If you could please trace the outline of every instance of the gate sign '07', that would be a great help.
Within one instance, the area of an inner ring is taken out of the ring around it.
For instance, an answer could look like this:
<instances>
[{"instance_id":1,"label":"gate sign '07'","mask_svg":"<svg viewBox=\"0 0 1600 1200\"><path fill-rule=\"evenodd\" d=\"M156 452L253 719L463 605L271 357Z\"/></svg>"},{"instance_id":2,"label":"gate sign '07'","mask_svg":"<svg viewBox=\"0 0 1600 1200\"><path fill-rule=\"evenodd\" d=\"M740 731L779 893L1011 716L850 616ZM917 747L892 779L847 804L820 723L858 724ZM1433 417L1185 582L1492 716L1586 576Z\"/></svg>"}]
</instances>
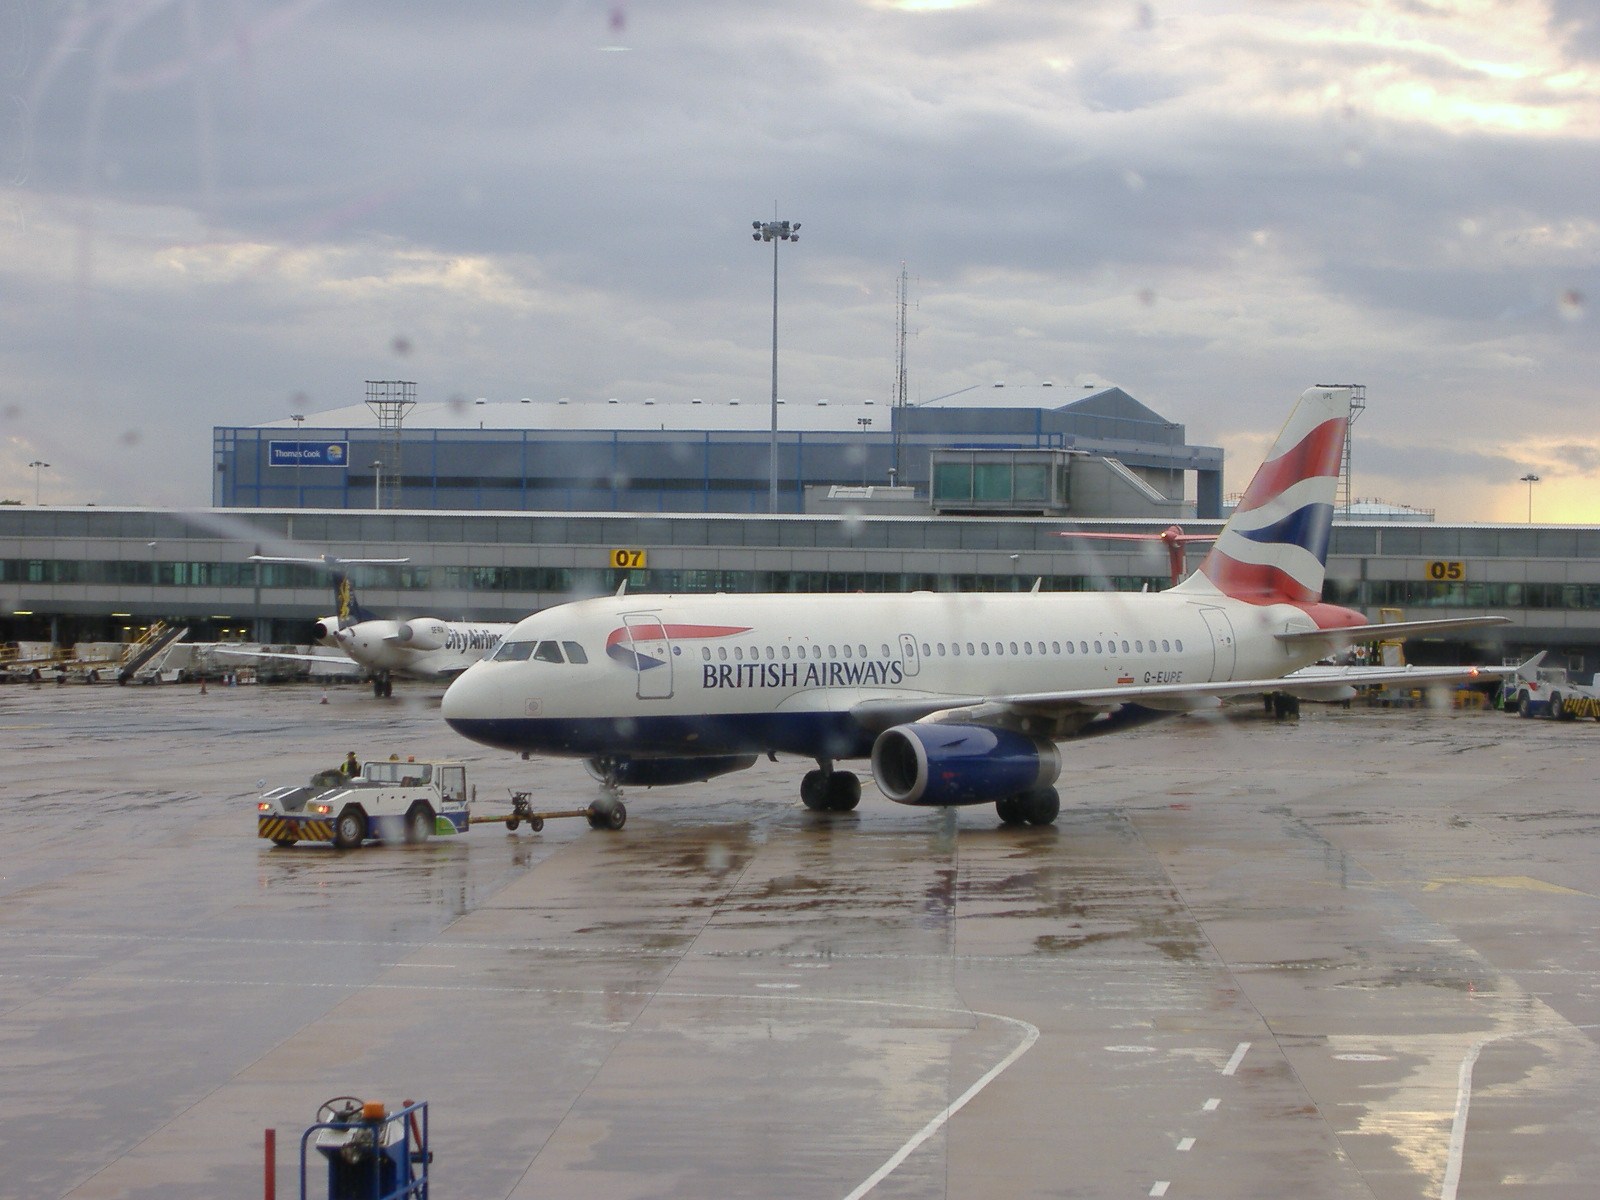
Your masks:
<instances>
[{"instance_id":1,"label":"gate sign '07'","mask_svg":"<svg viewBox=\"0 0 1600 1200\"><path fill-rule=\"evenodd\" d=\"M1465 564L1461 561L1432 561L1427 564L1427 578L1431 581L1460 581L1466 579Z\"/></svg>"},{"instance_id":2,"label":"gate sign '07'","mask_svg":"<svg viewBox=\"0 0 1600 1200\"><path fill-rule=\"evenodd\" d=\"M610 551L610 564L612 568L634 570L645 569L647 565L647 551L642 549L632 549L620 548Z\"/></svg>"}]
</instances>

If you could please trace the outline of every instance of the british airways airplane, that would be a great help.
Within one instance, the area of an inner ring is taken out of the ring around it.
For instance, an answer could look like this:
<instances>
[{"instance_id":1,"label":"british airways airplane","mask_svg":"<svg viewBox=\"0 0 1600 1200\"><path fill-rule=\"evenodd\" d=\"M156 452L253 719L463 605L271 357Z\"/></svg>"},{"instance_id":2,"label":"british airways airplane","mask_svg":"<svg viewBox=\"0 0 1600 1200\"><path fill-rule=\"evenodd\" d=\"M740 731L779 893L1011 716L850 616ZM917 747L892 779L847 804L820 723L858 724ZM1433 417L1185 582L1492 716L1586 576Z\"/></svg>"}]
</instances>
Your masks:
<instances>
[{"instance_id":1,"label":"british airways airplane","mask_svg":"<svg viewBox=\"0 0 1600 1200\"><path fill-rule=\"evenodd\" d=\"M794 754L817 762L801 781L801 800L811 809L849 811L861 798L860 779L837 763L868 758L877 788L892 801L925 807L993 803L1002 822L1045 825L1059 815L1060 740L1122 729L1157 716L1215 708L1230 696L1344 699L1357 683L1425 685L1470 678L1481 668L1343 668L1311 666L1354 641L1505 622L1495 616L1374 626L1359 612L1321 602L1321 593L1351 392L1345 387L1315 387L1305 391L1269 455L1196 573L1162 593L622 595L576 601L543 611L515 624L494 652L451 683L441 707L448 724L471 740L516 752L583 757L609 790L591 811L591 824L620 828L625 816L617 788L698 782L751 766L759 755Z\"/></svg>"}]
</instances>

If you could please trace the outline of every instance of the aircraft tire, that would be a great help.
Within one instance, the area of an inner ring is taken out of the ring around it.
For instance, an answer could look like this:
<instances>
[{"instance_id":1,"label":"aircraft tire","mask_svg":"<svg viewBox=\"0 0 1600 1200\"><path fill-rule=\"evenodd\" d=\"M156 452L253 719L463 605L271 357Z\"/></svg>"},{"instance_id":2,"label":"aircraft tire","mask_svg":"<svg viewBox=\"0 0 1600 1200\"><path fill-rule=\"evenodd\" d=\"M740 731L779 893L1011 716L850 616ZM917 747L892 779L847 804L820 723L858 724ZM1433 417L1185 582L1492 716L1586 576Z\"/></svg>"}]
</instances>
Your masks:
<instances>
[{"instance_id":1,"label":"aircraft tire","mask_svg":"<svg viewBox=\"0 0 1600 1200\"><path fill-rule=\"evenodd\" d=\"M1023 819L1029 824L1035 826L1046 826L1054 823L1060 812L1060 803L1059 794L1054 787L1044 787L1029 792L1020 797Z\"/></svg>"},{"instance_id":2,"label":"aircraft tire","mask_svg":"<svg viewBox=\"0 0 1600 1200\"><path fill-rule=\"evenodd\" d=\"M861 796L861 785L859 777L853 773L836 771L827 779L825 808L829 811L846 812L854 810L859 803Z\"/></svg>"},{"instance_id":3,"label":"aircraft tire","mask_svg":"<svg viewBox=\"0 0 1600 1200\"><path fill-rule=\"evenodd\" d=\"M995 806L997 814L1001 822L1006 825L1019 825L1026 821L1021 796L1009 796L996 801Z\"/></svg>"},{"instance_id":4,"label":"aircraft tire","mask_svg":"<svg viewBox=\"0 0 1600 1200\"><path fill-rule=\"evenodd\" d=\"M406 817L405 838L408 844L419 844L425 842L432 834L434 826L434 815L430 807L423 803L418 803L409 810Z\"/></svg>"},{"instance_id":5,"label":"aircraft tire","mask_svg":"<svg viewBox=\"0 0 1600 1200\"><path fill-rule=\"evenodd\" d=\"M803 805L813 811L825 811L828 807L828 774L819 769L815 769L806 773L801 782L800 795Z\"/></svg>"},{"instance_id":6,"label":"aircraft tire","mask_svg":"<svg viewBox=\"0 0 1600 1200\"><path fill-rule=\"evenodd\" d=\"M587 816L591 828L599 829L622 830L626 821L626 808L622 801L613 797L604 797L590 804Z\"/></svg>"},{"instance_id":7,"label":"aircraft tire","mask_svg":"<svg viewBox=\"0 0 1600 1200\"><path fill-rule=\"evenodd\" d=\"M367 824L365 815L359 807L352 805L343 809L336 820L333 843L336 848L347 849L359 847L364 839L367 831Z\"/></svg>"}]
</instances>

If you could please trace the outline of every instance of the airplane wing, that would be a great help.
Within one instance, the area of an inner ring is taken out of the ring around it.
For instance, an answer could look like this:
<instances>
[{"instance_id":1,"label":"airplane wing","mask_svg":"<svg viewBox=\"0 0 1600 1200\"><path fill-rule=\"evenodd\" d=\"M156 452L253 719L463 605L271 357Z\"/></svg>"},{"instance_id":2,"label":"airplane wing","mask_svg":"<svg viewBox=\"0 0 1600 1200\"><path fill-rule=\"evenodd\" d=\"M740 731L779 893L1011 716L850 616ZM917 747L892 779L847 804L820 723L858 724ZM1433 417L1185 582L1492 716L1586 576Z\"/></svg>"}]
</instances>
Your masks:
<instances>
[{"instance_id":1,"label":"airplane wing","mask_svg":"<svg viewBox=\"0 0 1600 1200\"><path fill-rule=\"evenodd\" d=\"M224 648L219 646L214 648L214 653L228 656L303 661L356 667L361 665L347 656L330 654L325 655Z\"/></svg>"},{"instance_id":2,"label":"airplane wing","mask_svg":"<svg viewBox=\"0 0 1600 1200\"><path fill-rule=\"evenodd\" d=\"M850 715L868 729L886 728L899 723L923 721L1003 724L1020 717L1086 717L1110 711L1128 703L1159 711L1190 712L1218 708L1226 698L1283 691L1304 698L1339 699L1352 694L1356 687L1392 685L1426 687L1513 675L1519 667L1456 666L1348 667L1307 667L1286 676L1199 683L1151 684L1132 683L1052 692L962 696L948 695L869 697L851 706Z\"/></svg>"}]
</instances>

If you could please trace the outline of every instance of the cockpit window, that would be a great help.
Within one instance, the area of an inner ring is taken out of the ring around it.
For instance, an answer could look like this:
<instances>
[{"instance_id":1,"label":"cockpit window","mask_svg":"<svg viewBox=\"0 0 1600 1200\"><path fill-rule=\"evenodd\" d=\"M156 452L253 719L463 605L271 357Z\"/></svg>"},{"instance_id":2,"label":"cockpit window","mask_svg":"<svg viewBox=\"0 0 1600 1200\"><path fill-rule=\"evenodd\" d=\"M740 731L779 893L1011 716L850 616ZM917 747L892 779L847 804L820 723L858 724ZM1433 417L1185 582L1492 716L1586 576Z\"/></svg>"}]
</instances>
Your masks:
<instances>
[{"instance_id":1,"label":"cockpit window","mask_svg":"<svg viewBox=\"0 0 1600 1200\"><path fill-rule=\"evenodd\" d=\"M498 662L527 660L532 654L535 643L530 641L502 641L498 648L492 654L491 659Z\"/></svg>"},{"instance_id":2,"label":"cockpit window","mask_svg":"<svg viewBox=\"0 0 1600 1200\"><path fill-rule=\"evenodd\" d=\"M588 660L585 652L579 643L565 640L562 644L569 662L579 665L587 664Z\"/></svg>"},{"instance_id":3,"label":"cockpit window","mask_svg":"<svg viewBox=\"0 0 1600 1200\"><path fill-rule=\"evenodd\" d=\"M539 641L533 652L533 658L538 661L553 663L560 663L564 661L559 644L554 640Z\"/></svg>"}]
</instances>

